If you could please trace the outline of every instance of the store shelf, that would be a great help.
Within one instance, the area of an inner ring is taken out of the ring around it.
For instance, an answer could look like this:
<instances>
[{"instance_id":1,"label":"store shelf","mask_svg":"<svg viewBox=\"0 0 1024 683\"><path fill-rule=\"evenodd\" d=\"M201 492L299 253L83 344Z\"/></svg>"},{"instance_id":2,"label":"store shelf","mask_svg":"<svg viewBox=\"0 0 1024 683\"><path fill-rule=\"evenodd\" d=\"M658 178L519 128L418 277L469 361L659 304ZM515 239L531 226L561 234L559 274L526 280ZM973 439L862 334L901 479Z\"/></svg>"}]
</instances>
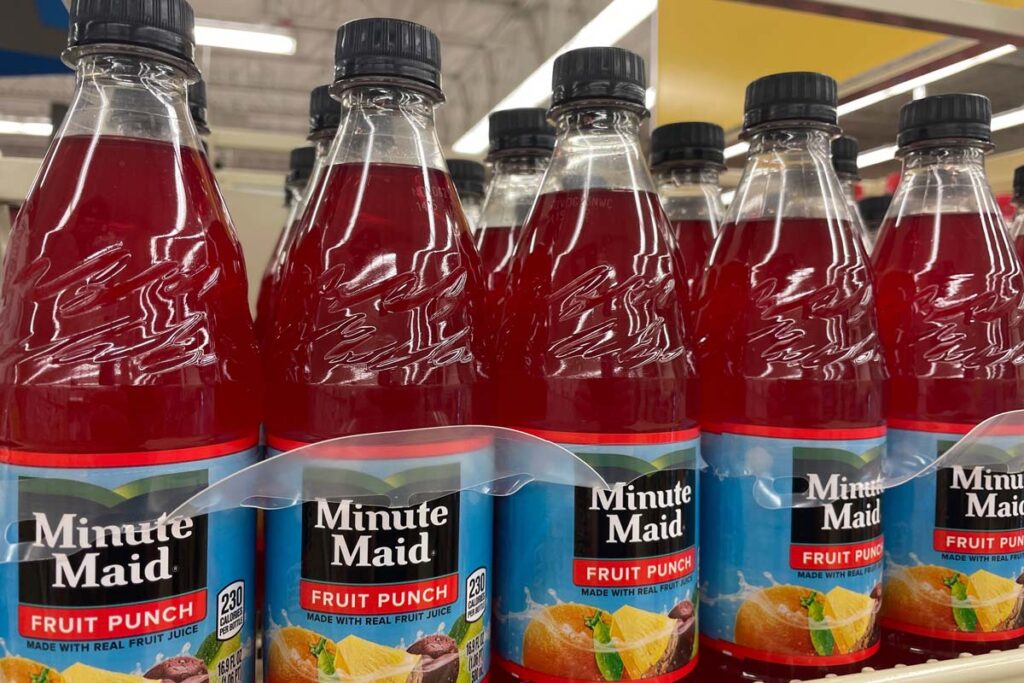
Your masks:
<instances>
[{"instance_id":1,"label":"store shelf","mask_svg":"<svg viewBox=\"0 0 1024 683\"><path fill-rule=\"evenodd\" d=\"M904 666L886 670L870 671L841 677L832 675L806 683L1024 683L1024 648L1015 651L999 652L978 656L962 655L960 659L912 666Z\"/></svg>"}]
</instances>

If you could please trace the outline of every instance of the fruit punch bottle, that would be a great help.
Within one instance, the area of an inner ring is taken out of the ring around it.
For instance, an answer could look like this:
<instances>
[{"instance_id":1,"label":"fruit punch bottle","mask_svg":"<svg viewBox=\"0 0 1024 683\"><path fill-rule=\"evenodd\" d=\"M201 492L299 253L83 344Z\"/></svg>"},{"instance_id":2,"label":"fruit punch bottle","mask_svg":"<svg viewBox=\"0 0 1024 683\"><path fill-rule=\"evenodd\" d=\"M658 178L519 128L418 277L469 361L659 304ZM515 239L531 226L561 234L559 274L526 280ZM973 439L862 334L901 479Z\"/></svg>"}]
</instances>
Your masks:
<instances>
[{"instance_id":1,"label":"fruit punch bottle","mask_svg":"<svg viewBox=\"0 0 1024 683\"><path fill-rule=\"evenodd\" d=\"M376 18L349 22L337 31L335 95L341 97L344 113L316 196L307 210L282 281L275 333L269 338L267 440L272 453L352 434L472 423L476 377L472 317L480 289L477 256L437 139L433 112L443 98L440 86L440 45L436 35L416 23ZM305 504L266 513L267 582L265 637L267 680L271 683L332 679L454 681L479 683L488 675L490 570L493 509L489 496L466 490L404 508L379 508L364 500L311 499ZM483 442L448 440L409 448L378 449L372 455L391 471L387 481L369 481L367 490L383 490L447 471L457 480L471 468L491 465ZM312 483L349 485L355 477L341 465L312 474Z\"/></svg>"},{"instance_id":2,"label":"fruit punch bottle","mask_svg":"<svg viewBox=\"0 0 1024 683\"><path fill-rule=\"evenodd\" d=\"M121 680L128 674L159 680L250 681L254 674L254 513L244 508L169 522L166 514L204 487L254 462L260 418L258 360L247 303L246 280L239 244L187 109L186 87L195 77L192 9L184 0L162 0L145 3L75 0L70 9L71 31L65 60L77 70L75 97L16 221L4 274L0 320L0 455L6 489L0 493L3 529L19 518L18 540L28 547L26 562L0 565L4 610L0 617L1 679L19 681Z\"/></svg>"},{"instance_id":3,"label":"fruit punch bottle","mask_svg":"<svg viewBox=\"0 0 1024 683\"><path fill-rule=\"evenodd\" d=\"M453 182L456 188L464 214L468 221L471 229L475 229L480 218L485 195L485 169L483 165L475 161L463 159L449 159L447 165Z\"/></svg>"},{"instance_id":4,"label":"fruit punch bottle","mask_svg":"<svg viewBox=\"0 0 1024 683\"><path fill-rule=\"evenodd\" d=\"M496 373L502 393L498 423L534 433L569 448L615 484L612 490L534 484L499 502L497 528L496 649L502 669L520 679L530 681L677 680L688 674L696 664L697 490L696 472L699 450L696 403L697 384L684 323L686 281L666 219L639 147L639 129L645 110L646 67L639 55L617 48L586 48L562 54L554 63L552 111L558 133L552 161L521 238L509 284Z\"/></svg>"},{"instance_id":5,"label":"fruit punch bottle","mask_svg":"<svg viewBox=\"0 0 1024 683\"><path fill-rule=\"evenodd\" d=\"M341 112L340 102L331 97L328 85L320 85L311 92L309 110L309 140L314 143L315 153L313 167L301 184L302 189L294 193L296 199L263 274L257 300L256 325L257 339L265 349L267 335L272 333L280 291L285 269L290 261L291 252L298 240L298 233L307 205L318 198L329 150L340 122Z\"/></svg>"},{"instance_id":6,"label":"fruit punch bottle","mask_svg":"<svg viewBox=\"0 0 1024 683\"><path fill-rule=\"evenodd\" d=\"M701 625L704 665L715 680L789 681L857 670L879 648L876 624L883 560L880 509L884 439L883 391L885 372L877 335L871 274L829 153L830 140L836 133L836 81L822 74L798 72L766 76L747 86L744 134L751 143L747 165L713 251L702 287L697 322L704 454L709 466L702 475L702 566Z\"/></svg>"},{"instance_id":7,"label":"fruit punch bottle","mask_svg":"<svg viewBox=\"0 0 1024 683\"><path fill-rule=\"evenodd\" d=\"M1013 198L1016 208L1013 220L1010 229L1011 238L1013 239L1015 250L1021 260L1024 261L1024 165L1015 169L1013 179Z\"/></svg>"},{"instance_id":8,"label":"fruit punch bottle","mask_svg":"<svg viewBox=\"0 0 1024 683\"><path fill-rule=\"evenodd\" d=\"M831 144L832 163L843 190L843 194L849 206L850 215L856 230L861 237L866 250L870 253L873 246L873 234L869 232L860 212L856 197L856 188L860 178L858 163L859 145L855 138L848 136L841 136L834 139Z\"/></svg>"},{"instance_id":9,"label":"fruit punch bottle","mask_svg":"<svg viewBox=\"0 0 1024 683\"><path fill-rule=\"evenodd\" d=\"M724 133L721 127L710 123L684 122L657 127L651 135L651 168L660 198L672 226L676 242L687 271L689 296L694 299L724 213L718 174L724 170Z\"/></svg>"},{"instance_id":10,"label":"fruit punch bottle","mask_svg":"<svg viewBox=\"0 0 1024 683\"><path fill-rule=\"evenodd\" d=\"M874 257L880 328L891 378L889 405L889 460L895 476L922 472L975 425L996 414L1024 408L1024 275L985 175L984 156L991 149L989 100L981 96L957 94L924 98L903 106L897 143L903 160L902 176L880 234ZM886 649L897 661L914 662L1019 646L1023 642L1024 518L1015 503L1023 496L1021 451L1024 433L1007 433L989 437L971 452L885 493L886 572L882 619Z\"/></svg>"}]
</instances>

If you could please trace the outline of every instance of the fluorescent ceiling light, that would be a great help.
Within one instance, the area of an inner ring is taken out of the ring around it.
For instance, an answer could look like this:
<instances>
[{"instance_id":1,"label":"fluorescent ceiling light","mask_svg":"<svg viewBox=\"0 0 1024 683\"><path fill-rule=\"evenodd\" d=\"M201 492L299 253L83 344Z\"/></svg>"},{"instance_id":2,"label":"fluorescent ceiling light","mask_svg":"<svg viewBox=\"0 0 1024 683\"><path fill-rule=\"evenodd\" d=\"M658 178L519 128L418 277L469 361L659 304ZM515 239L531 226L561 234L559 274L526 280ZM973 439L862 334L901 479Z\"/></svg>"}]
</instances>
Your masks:
<instances>
[{"instance_id":1,"label":"fluorescent ceiling light","mask_svg":"<svg viewBox=\"0 0 1024 683\"><path fill-rule=\"evenodd\" d=\"M858 155L857 163L859 168L863 168L882 163L893 159L897 150L897 145L886 145L863 152Z\"/></svg>"},{"instance_id":2,"label":"fluorescent ceiling light","mask_svg":"<svg viewBox=\"0 0 1024 683\"><path fill-rule=\"evenodd\" d=\"M721 198L722 202L727 206L731 204L736 194L736 190L730 190L722 193Z\"/></svg>"},{"instance_id":3,"label":"fluorescent ceiling light","mask_svg":"<svg viewBox=\"0 0 1024 683\"><path fill-rule=\"evenodd\" d=\"M645 104L648 109L653 109L656 103L657 95L655 87L650 87L646 89L645 100Z\"/></svg>"},{"instance_id":4,"label":"fluorescent ceiling light","mask_svg":"<svg viewBox=\"0 0 1024 683\"><path fill-rule=\"evenodd\" d=\"M53 128L52 124L48 122L8 120L0 120L0 134L7 135L21 135L46 137L51 135Z\"/></svg>"},{"instance_id":5,"label":"fluorescent ceiling light","mask_svg":"<svg viewBox=\"0 0 1024 683\"><path fill-rule=\"evenodd\" d=\"M964 71L978 65L985 63L1014 52L1017 48L1013 45L1008 44L999 47L896 84L878 91L839 105L837 111L840 116L862 109L900 94L906 93Z\"/></svg>"},{"instance_id":6,"label":"fluorescent ceiling light","mask_svg":"<svg viewBox=\"0 0 1024 683\"><path fill-rule=\"evenodd\" d=\"M494 106L491 111L521 107L533 107L541 103L550 95L552 66L557 56L567 51L583 47L606 46L615 44L652 14L657 9L657 0L612 0L597 16L580 29L578 33L552 55L511 92ZM478 155L488 148L488 119L485 115L454 143L453 149L457 154Z\"/></svg>"},{"instance_id":7,"label":"fluorescent ceiling light","mask_svg":"<svg viewBox=\"0 0 1024 683\"><path fill-rule=\"evenodd\" d=\"M1024 124L1024 106L1016 109L1010 110L994 115L991 122L991 131L997 131L1002 130Z\"/></svg>"},{"instance_id":8,"label":"fluorescent ceiling light","mask_svg":"<svg viewBox=\"0 0 1024 683\"><path fill-rule=\"evenodd\" d=\"M729 146L724 149L724 158L727 159L733 158L745 154L749 148L749 143L745 141L741 141Z\"/></svg>"},{"instance_id":9,"label":"fluorescent ceiling light","mask_svg":"<svg viewBox=\"0 0 1024 683\"><path fill-rule=\"evenodd\" d=\"M283 55L294 55L297 48L297 41L289 32L272 27L248 24L199 19L196 23L195 30L196 44L204 46Z\"/></svg>"}]
</instances>

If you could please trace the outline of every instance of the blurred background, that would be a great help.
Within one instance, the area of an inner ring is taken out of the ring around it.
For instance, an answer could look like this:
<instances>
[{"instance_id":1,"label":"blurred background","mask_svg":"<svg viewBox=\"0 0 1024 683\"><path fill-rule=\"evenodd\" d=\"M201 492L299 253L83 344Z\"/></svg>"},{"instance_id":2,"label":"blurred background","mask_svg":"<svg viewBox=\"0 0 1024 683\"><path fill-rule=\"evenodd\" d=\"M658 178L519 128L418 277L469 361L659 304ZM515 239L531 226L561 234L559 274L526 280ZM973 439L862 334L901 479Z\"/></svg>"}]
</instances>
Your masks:
<instances>
[{"instance_id":1,"label":"blurred background","mask_svg":"<svg viewBox=\"0 0 1024 683\"><path fill-rule=\"evenodd\" d=\"M705 120L720 124L728 131L726 187L736 185L746 146L737 140L745 85L758 76L784 70L816 70L832 75L840 82L840 124L860 142L861 196L880 196L891 190L898 165L893 156L897 111L908 100L928 94L957 91L982 93L992 99L996 149L989 161L990 178L1008 209L1012 170L1024 161L1024 48L1024 4L1024 0L422 0L191 0L197 15L198 62L207 84L210 154L244 246L252 283L259 276L285 218L283 185L290 149L305 144L310 89L331 80L335 30L348 20L368 16L393 16L421 22L440 34L447 102L437 114L440 138L450 157L482 159L487 143L486 114L493 109L544 104L550 84L550 65L555 55L572 47L615 44L647 57L651 80L648 99L654 125L686 120ZM15 207L25 194L73 90L73 77L58 57L66 42L67 10L61 0L4 0L0 15L0 202ZM0 211L0 231L8 216Z\"/></svg>"}]
</instances>

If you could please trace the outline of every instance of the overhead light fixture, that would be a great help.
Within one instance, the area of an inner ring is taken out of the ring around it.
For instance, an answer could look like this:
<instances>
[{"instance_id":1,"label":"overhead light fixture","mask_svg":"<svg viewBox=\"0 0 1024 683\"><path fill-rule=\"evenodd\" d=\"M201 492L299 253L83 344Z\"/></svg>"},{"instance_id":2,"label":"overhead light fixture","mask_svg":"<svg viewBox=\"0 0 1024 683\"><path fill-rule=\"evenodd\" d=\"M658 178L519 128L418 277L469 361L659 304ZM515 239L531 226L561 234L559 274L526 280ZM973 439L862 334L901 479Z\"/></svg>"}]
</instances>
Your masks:
<instances>
[{"instance_id":1,"label":"overhead light fixture","mask_svg":"<svg viewBox=\"0 0 1024 683\"><path fill-rule=\"evenodd\" d=\"M723 150L724 158L728 159L743 155L749 150L749 143L745 141L741 141L727 147Z\"/></svg>"},{"instance_id":2,"label":"overhead light fixture","mask_svg":"<svg viewBox=\"0 0 1024 683\"><path fill-rule=\"evenodd\" d=\"M991 121L991 131L998 131L1024 124L1024 107L1013 109L994 115Z\"/></svg>"},{"instance_id":3,"label":"overhead light fixture","mask_svg":"<svg viewBox=\"0 0 1024 683\"><path fill-rule=\"evenodd\" d=\"M585 47L614 45L651 15L657 9L657 0L612 0L597 16L580 29L578 33L560 48L505 97L494 106L491 111L513 108L538 106L550 95L552 66L557 56L569 50ZM488 117L484 116L459 138L453 145L453 149L457 154L478 155L488 148Z\"/></svg>"},{"instance_id":4,"label":"overhead light fixture","mask_svg":"<svg viewBox=\"0 0 1024 683\"><path fill-rule=\"evenodd\" d=\"M728 190L730 191L723 192L721 196L722 203L727 206L731 204L734 198L735 198L736 190Z\"/></svg>"},{"instance_id":5,"label":"overhead light fixture","mask_svg":"<svg viewBox=\"0 0 1024 683\"><path fill-rule=\"evenodd\" d=\"M281 55L295 55L297 47L297 42L294 36L285 30L267 26L199 19L195 27L195 37L197 45L203 46L256 52Z\"/></svg>"},{"instance_id":6,"label":"overhead light fixture","mask_svg":"<svg viewBox=\"0 0 1024 683\"><path fill-rule=\"evenodd\" d=\"M868 150L859 154L857 160L858 168L864 168L886 162L892 160L895 156L897 149L897 145L886 145Z\"/></svg>"},{"instance_id":7,"label":"overhead light fixture","mask_svg":"<svg viewBox=\"0 0 1024 683\"><path fill-rule=\"evenodd\" d=\"M904 93L912 92L916 89L946 78L971 68L1014 52L1017 48L1013 45L1007 44L988 51L893 85L889 87L839 105L837 109L838 115L842 116Z\"/></svg>"},{"instance_id":8,"label":"overhead light fixture","mask_svg":"<svg viewBox=\"0 0 1024 683\"><path fill-rule=\"evenodd\" d=\"M0 135L18 135L46 137L50 136L53 130L52 124L48 122L38 121L24 121L5 119L0 120Z\"/></svg>"},{"instance_id":9,"label":"overhead light fixture","mask_svg":"<svg viewBox=\"0 0 1024 683\"><path fill-rule=\"evenodd\" d=\"M648 109L653 109L656 103L657 95L655 87L650 87L646 89L645 100L645 104Z\"/></svg>"}]
</instances>

